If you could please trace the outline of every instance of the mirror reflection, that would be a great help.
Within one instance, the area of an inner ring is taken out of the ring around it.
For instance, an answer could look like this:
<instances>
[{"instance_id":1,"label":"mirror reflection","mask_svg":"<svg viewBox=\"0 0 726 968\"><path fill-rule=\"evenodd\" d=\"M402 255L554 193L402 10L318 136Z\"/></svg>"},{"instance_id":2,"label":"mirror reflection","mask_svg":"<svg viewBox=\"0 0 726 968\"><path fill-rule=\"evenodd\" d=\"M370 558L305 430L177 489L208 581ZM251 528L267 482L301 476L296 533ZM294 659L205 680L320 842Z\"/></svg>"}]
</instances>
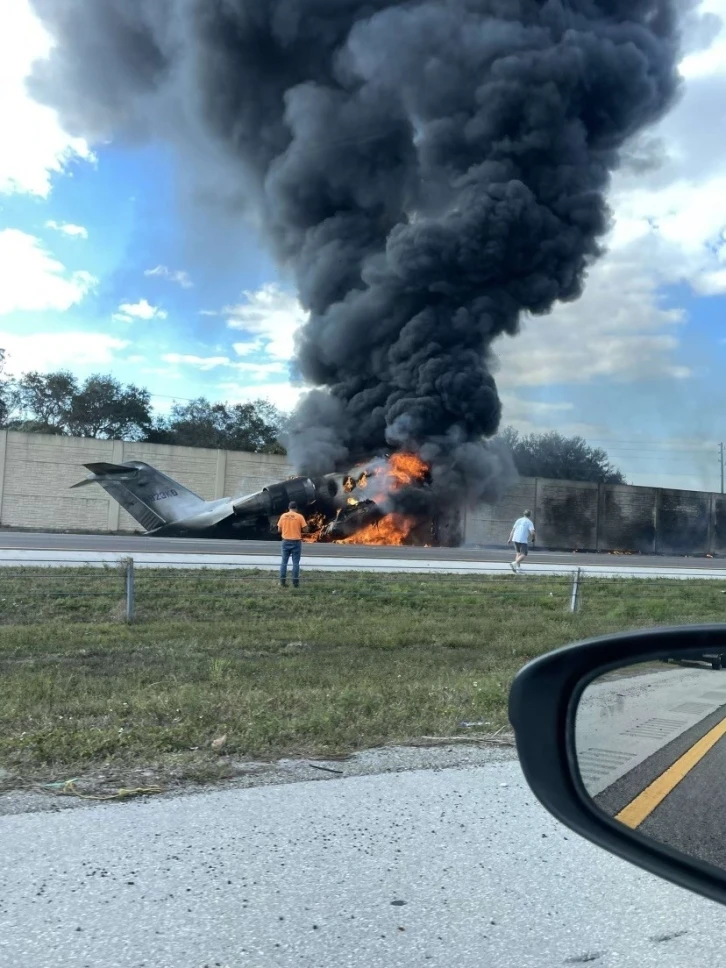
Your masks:
<instances>
[{"instance_id":1,"label":"mirror reflection","mask_svg":"<svg viewBox=\"0 0 726 968\"><path fill-rule=\"evenodd\" d=\"M576 714L575 741L578 766L584 787L600 809L623 825L687 855L726 869L726 826L723 808L726 804L726 654L726 645L722 654L681 653L667 660L632 664L606 674L592 682L583 692Z\"/></svg>"}]
</instances>

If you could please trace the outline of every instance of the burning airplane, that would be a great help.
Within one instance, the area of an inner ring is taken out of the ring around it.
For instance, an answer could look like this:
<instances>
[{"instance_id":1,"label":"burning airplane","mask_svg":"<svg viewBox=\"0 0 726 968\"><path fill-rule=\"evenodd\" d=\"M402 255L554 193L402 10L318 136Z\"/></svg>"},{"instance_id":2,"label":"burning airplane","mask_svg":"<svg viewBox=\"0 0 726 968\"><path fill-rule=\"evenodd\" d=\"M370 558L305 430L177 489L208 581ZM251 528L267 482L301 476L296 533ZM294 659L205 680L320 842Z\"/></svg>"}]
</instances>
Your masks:
<instances>
[{"instance_id":1,"label":"burning airplane","mask_svg":"<svg viewBox=\"0 0 726 968\"><path fill-rule=\"evenodd\" d=\"M131 461L119 464L101 462L83 465L92 473L73 488L97 483L128 512L150 536L253 539L276 537L277 518L294 500L308 520L307 542L390 545L439 543L438 520L430 486L428 465L415 454L395 453L362 463L343 473L331 473L318 478L298 476L268 486L252 494L207 501L156 468L142 461Z\"/></svg>"}]
</instances>

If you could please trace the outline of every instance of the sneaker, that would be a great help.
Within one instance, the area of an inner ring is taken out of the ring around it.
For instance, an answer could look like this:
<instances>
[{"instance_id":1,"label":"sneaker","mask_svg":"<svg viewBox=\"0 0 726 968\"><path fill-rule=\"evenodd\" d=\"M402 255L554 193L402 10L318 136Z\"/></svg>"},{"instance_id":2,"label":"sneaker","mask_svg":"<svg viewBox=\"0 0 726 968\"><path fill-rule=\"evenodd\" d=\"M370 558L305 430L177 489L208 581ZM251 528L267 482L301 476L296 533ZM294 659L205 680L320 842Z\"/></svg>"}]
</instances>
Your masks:
<instances>
[{"instance_id":1,"label":"sneaker","mask_svg":"<svg viewBox=\"0 0 726 968\"><path fill-rule=\"evenodd\" d=\"M285 579L281 579L280 581L280 585L281 587L286 588L287 586L287 582Z\"/></svg>"},{"instance_id":2,"label":"sneaker","mask_svg":"<svg viewBox=\"0 0 726 968\"><path fill-rule=\"evenodd\" d=\"M299 588L300 586L300 584L299 580L293 580L293 587L295 588Z\"/></svg>"},{"instance_id":3,"label":"sneaker","mask_svg":"<svg viewBox=\"0 0 726 968\"><path fill-rule=\"evenodd\" d=\"M511 570L516 574L518 570L517 565L513 562L511 562L510 565Z\"/></svg>"}]
</instances>

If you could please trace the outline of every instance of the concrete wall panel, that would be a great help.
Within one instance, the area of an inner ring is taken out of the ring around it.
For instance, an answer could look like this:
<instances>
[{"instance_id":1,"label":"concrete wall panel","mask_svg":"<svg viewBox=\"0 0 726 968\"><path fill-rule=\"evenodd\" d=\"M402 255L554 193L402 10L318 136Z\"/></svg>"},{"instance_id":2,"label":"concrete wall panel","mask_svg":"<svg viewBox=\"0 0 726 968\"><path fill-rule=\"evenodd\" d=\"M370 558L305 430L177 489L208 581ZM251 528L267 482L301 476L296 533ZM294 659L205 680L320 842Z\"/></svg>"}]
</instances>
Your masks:
<instances>
[{"instance_id":1,"label":"concrete wall panel","mask_svg":"<svg viewBox=\"0 0 726 968\"><path fill-rule=\"evenodd\" d=\"M712 528L710 546L710 551L715 554L720 555L726 555L726 495L716 494L712 494Z\"/></svg>"},{"instance_id":2,"label":"concrete wall panel","mask_svg":"<svg viewBox=\"0 0 726 968\"><path fill-rule=\"evenodd\" d=\"M292 476L294 472L292 467L284 456L261 454L250 454L239 452L227 452L225 474L225 496L237 496L255 492L272 483Z\"/></svg>"},{"instance_id":3,"label":"concrete wall panel","mask_svg":"<svg viewBox=\"0 0 726 968\"><path fill-rule=\"evenodd\" d=\"M658 494L656 528L656 552L660 554L706 554L709 549L711 502L711 494L705 493L660 489Z\"/></svg>"},{"instance_id":4,"label":"concrete wall panel","mask_svg":"<svg viewBox=\"0 0 726 968\"><path fill-rule=\"evenodd\" d=\"M590 483L537 479L537 497L534 520L538 546L549 548L584 551L597 549L598 486Z\"/></svg>"},{"instance_id":5,"label":"concrete wall panel","mask_svg":"<svg viewBox=\"0 0 726 968\"><path fill-rule=\"evenodd\" d=\"M655 549L656 489L623 485L601 485L600 492L598 551L635 551L646 554L653 554Z\"/></svg>"},{"instance_id":6,"label":"concrete wall panel","mask_svg":"<svg viewBox=\"0 0 726 968\"><path fill-rule=\"evenodd\" d=\"M535 479L521 477L498 503L492 505L482 504L475 508L466 510L465 517L464 540L466 544L475 546L502 545L506 543L512 524L522 513L524 509L532 509L534 514L536 490Z\"/></svg>"},{"instance_id":7,"label":"concrete wall panel","mask_svg":"<svg viewBox=\"0 0 726 968\"><path fill-rule=\"evenodd\" d=\"M71 491L71 486L88 474L82 465L89 462L112 460L113 442L88 439L75 439L33 434L8 433L6 450L1 522L3 526L60 530L80 528L107 530L109 498L100 488Z\"/></svg>"}]
</instances>

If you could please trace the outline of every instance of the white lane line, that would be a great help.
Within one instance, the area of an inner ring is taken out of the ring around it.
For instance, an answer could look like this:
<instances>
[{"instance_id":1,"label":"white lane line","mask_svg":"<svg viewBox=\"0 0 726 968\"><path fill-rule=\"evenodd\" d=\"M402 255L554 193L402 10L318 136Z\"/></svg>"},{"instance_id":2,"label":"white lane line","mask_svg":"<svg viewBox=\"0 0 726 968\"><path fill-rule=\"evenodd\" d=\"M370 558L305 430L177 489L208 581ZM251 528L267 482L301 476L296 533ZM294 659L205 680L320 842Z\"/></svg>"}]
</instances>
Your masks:
<instances>
[{"instance_id":1,"label":"white lane line","mask_svg":"<svg viewBox=\"0 0 726 968\"><path fill-rule=\"evenodd\" d=\"M98 567L117 566L129 557L141 568L228 568L276 570L280 561L278 555L242 554L222 554L124 553L73 551L0 550L0 567L24 566L57 567L86 565ZM509 562L459 560L386 558L315 556L304 557L304 567L309 571L348 571L504 575L511 574ZM583 576L606 578L652 578L726 580L726 569L703 569L613 566L599 566L555 565L530 563L523 568L521 576L512 576L512 582L523 579L528 575L572 575L579 569Z\"/></svg>"},{"instance_id":2,"label":"white lane line","mask_svg":"<svg viewBox=\"0 0 726 968\"><path fill-rule=\"evenodd\" d=\"M703 692L721 674L704 669L677 669L664 666L663 670L619 680L596 682L587 687L577 711L576 724L576 748L583 782L590 796L596 796L659 750L721 707L726 699L720 691Z\"/></svg>"}]
</instances>

